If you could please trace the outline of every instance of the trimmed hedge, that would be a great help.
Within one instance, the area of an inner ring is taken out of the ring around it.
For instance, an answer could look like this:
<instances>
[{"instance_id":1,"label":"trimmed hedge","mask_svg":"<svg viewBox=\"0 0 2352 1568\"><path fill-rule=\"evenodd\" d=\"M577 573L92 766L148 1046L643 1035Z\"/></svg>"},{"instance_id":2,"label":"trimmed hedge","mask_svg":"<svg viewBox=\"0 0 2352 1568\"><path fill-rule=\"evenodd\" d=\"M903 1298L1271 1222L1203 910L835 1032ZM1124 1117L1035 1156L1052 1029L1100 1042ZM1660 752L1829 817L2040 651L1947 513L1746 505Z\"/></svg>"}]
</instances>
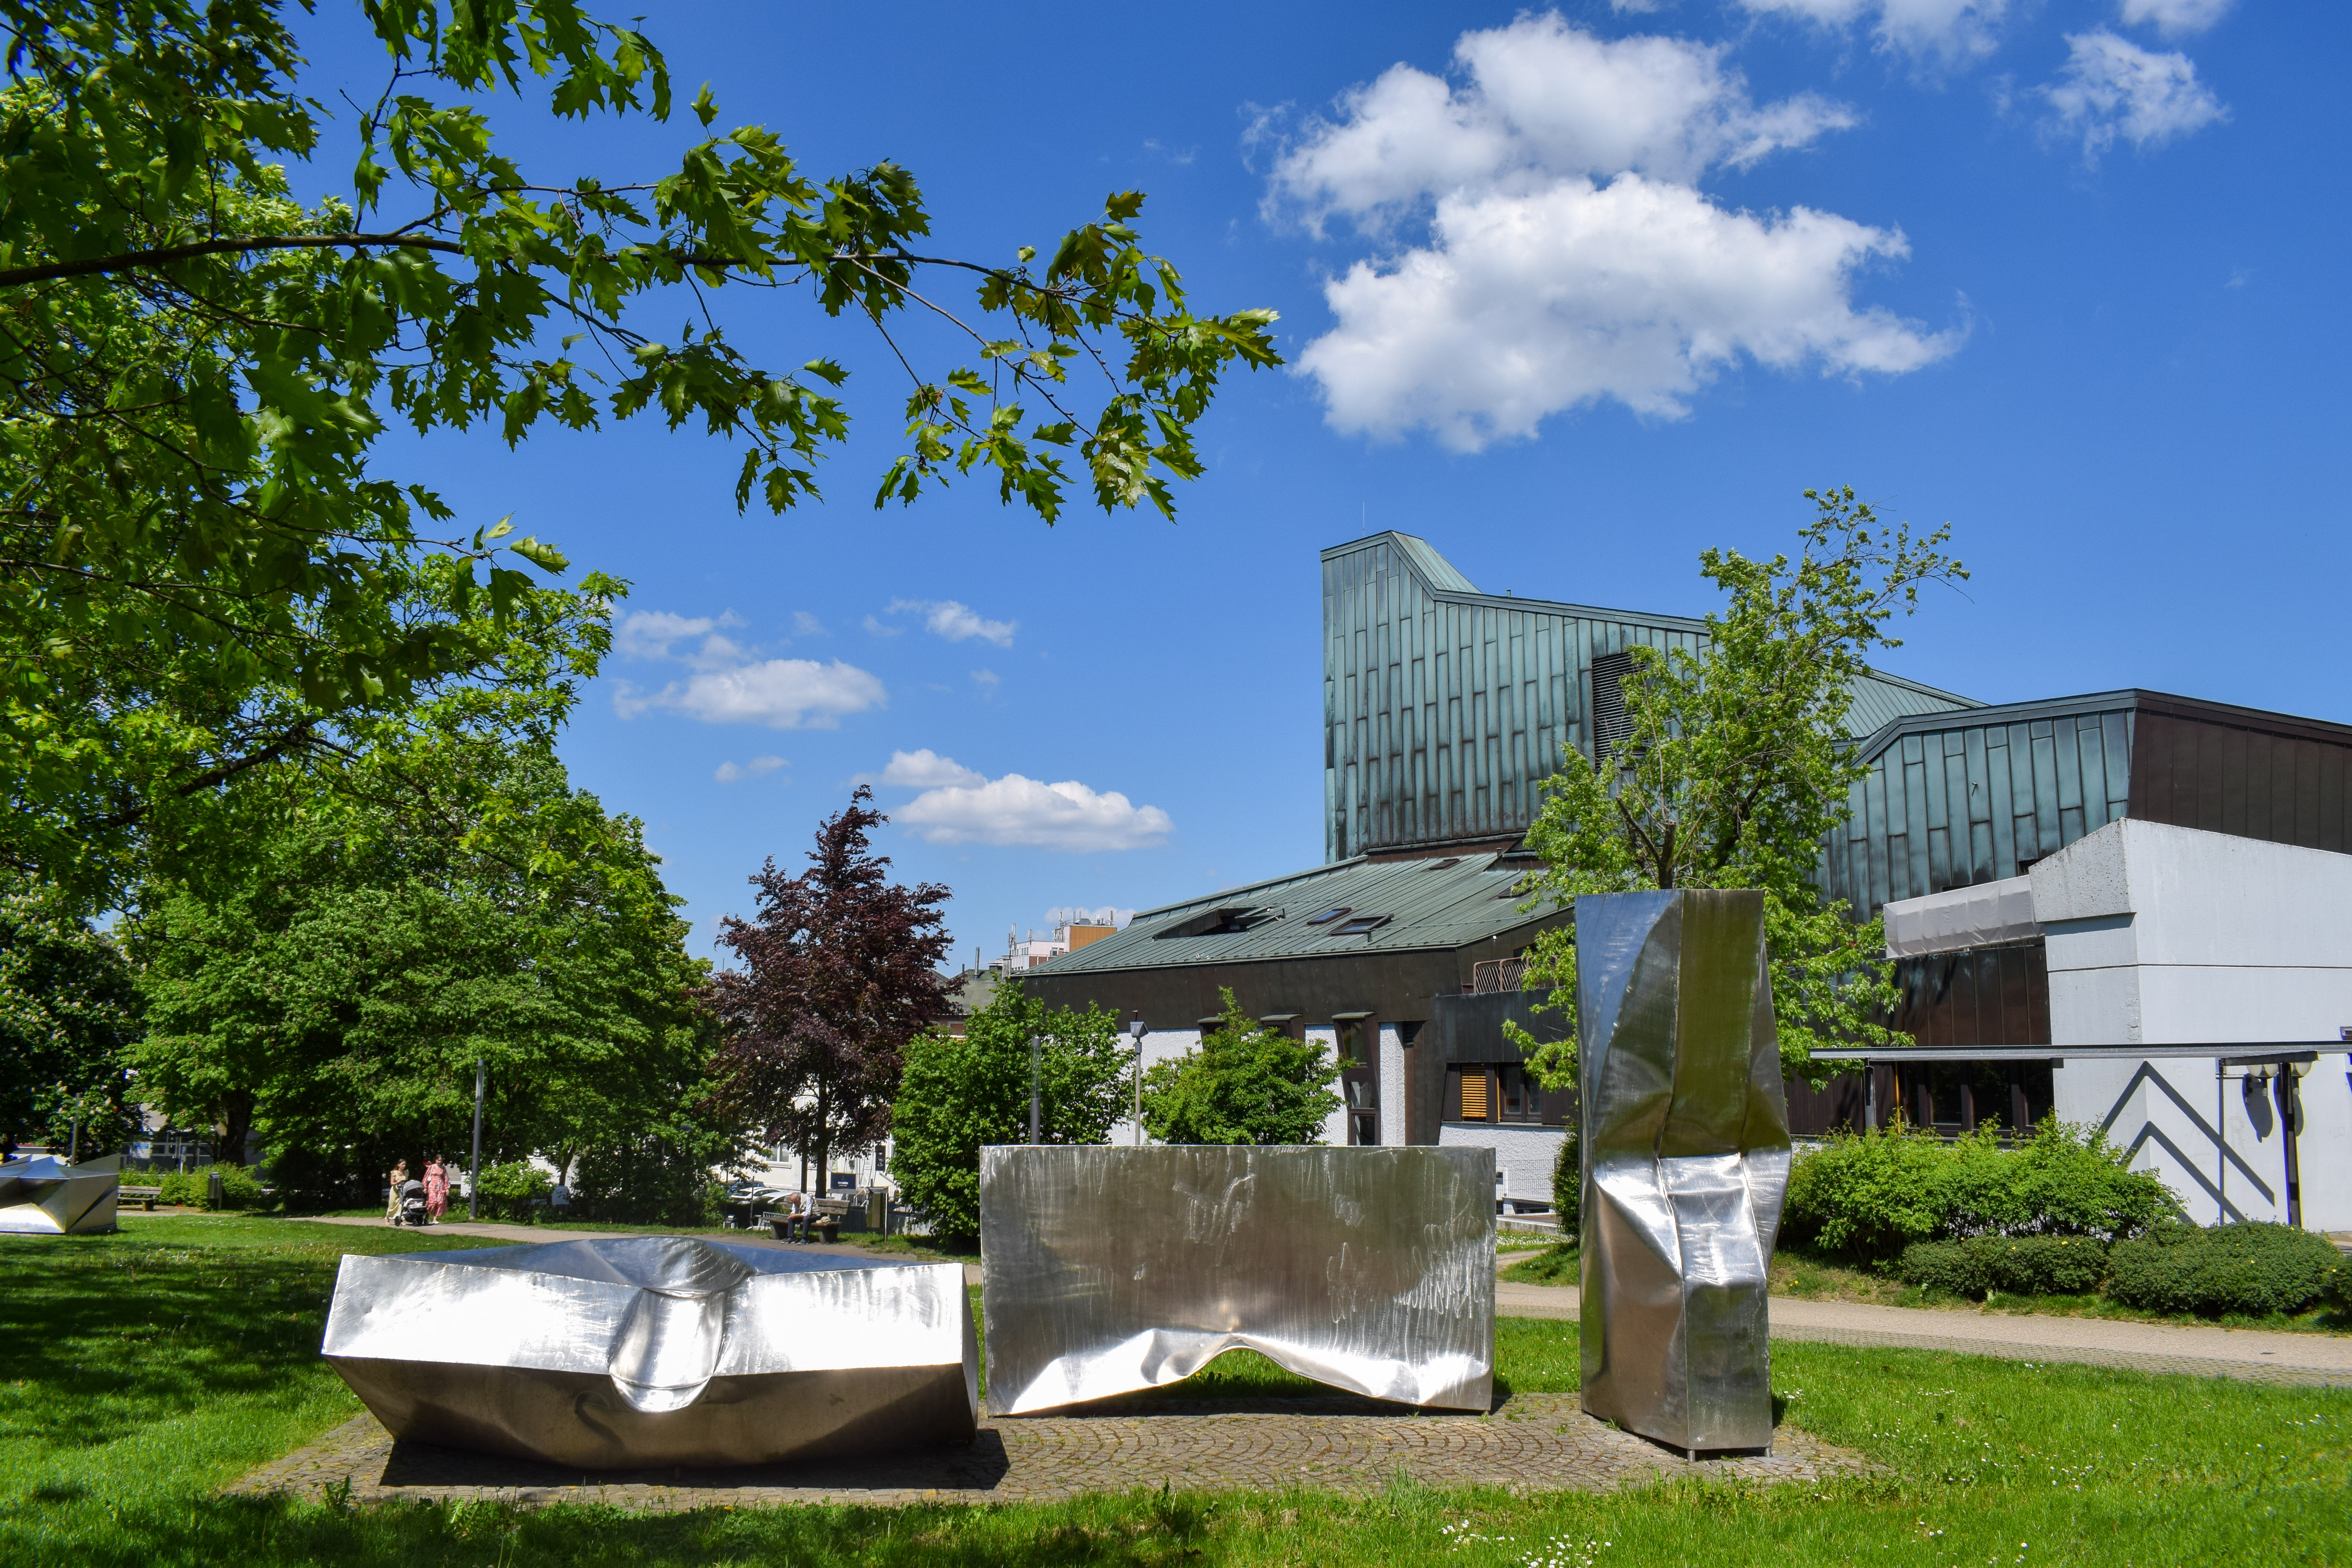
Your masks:
<instances>
[{"instance_id":1,"label":"trimmed hedge","mask_svg":"<svg viewBox=\"0 0 2352 1568\"><path fill-rule=\"evenodd\" d=\"M2107 1271L2107 1247L2095 1238L2084 1237L2011 1237L1986 1236L1954 1241L1916 1243L1905 1249L1897 1270L1903 1281L1981 1300L1995 1291L2017 1294L2085 1294L2096 1290Z\"/></svg>"},{"instance_id":2,"label":"trimmed hedge","mask_svg":"<svg viewBox=\"0 0 2352 1568\"><path fill-rule=\"evenodd\" d=\"M1969 1136L1949 1140L1897 1122L1887 1128L1834 1136L1827 1144L1801 1153L1791 1169L1785 1221L1789 1237L1863 1260L1896 1260L1913 1244L1976 1237L2086 1237L2104 1242L2134 1236L2178 1213L2178 1200L2155 1173L2126 1169L2126 1153L2107 1143L2103 1133L2044 1118L2031 1139L2004 1151L1990 1123Z\"/></svg>"},{"instance_id":3,"label":"trimmed hedge","mask_svg":"<svg viewBox=\"0 0 2352 1568\"><path fill-rule=\"evenodd\" d=\"M184 1172L173 1172L163 1174L158 1182L160 1202L198 1207L209 1206L209 1179L215 1171L221 1178L224 1208L234 1211L249 1211L262 1208L268 1201L257 1175L252 1170L235 1164L220 1163Z\"/></svg>"},{"instance_id":4,"label":"trimmed hedge","mask_svg":"<svg viewBox=\"0 0 2352 1568\"><path fill-rule=\"evenodd\" d=\"M2206 1315L2295 1313L2331 1299L2342 1300L2348 1267L2331 1243L2316 1234L2270 1222L2250 1222L2207 1229L2184 1225L2161 1226L2141 1238L2118 1243L2110 1252L2108 1295L2118 1302L2149 1310Z\"/></svg>"}]
</instances>

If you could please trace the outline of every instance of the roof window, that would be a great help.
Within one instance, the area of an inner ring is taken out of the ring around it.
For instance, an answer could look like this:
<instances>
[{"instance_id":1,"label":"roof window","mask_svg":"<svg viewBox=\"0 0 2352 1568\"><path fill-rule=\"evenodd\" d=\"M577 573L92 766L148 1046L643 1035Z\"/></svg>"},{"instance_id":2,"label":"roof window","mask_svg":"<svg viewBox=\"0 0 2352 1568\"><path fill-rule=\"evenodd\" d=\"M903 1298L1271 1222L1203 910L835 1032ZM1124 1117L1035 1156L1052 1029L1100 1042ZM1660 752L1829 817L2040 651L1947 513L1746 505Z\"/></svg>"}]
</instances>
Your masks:
<instances>
[{"instance_id":1,"label":"roof window","mask_svg":"<svg viewBox=\"0 0 2352 1568\"><path fill-rule=\"evenodd\" d=\"M1442 870L1449 868L1461 863L1461 857L1453 857L1436 862L1427 868L1431 870Z\"/></svg>"},{"instance_id":2,"label":"roof window","mask_svg":"<svg viewBox=\"0 0 2352 1568\"><path fill-rule=\"evenodd\" d=\"M1351 910L1349 907L1341 906L1327 909L1308 920L1307 923L1312 925L1323 925L1340 919L1349 914Z\"/></svg>"},{"instance_id":3,"label":"roof window","mask_svg":"<svg viewBox=\"0 0 2352 1568\"><path fill-rule=\"evenodd\" d=\"M1353 916L1334 929L1333 934L1343 935L1367 934L1390 922L1392 917L1385 914Z\"/></svg>"},{"instance_id":4,"label":"roof window","mask_svg":"<svg viewBox=\"0 0 2352 1568\"><path fill-rule=\"evenodd\" d=\"M1234 933L1244 931L1275 917L1278 910L1265 906L1226 906L1204 911L1157 934L1160 939Z\"/></svg>"}]
</instances>

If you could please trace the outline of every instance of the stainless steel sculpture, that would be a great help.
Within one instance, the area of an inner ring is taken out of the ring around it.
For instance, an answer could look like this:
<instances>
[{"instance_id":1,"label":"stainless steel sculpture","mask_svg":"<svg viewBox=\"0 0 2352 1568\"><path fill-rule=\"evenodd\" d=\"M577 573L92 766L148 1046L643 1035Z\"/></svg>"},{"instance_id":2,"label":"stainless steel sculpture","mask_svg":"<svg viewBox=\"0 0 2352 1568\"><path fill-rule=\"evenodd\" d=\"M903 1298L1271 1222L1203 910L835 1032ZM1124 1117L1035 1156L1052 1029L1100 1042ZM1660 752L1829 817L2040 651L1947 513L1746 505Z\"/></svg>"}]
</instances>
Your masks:
<instances>
[{"instance_id":1,"label":"stainless steel sculpture","mask_svg":"<svg viewBox=\"0 0 2352 1568\"><path fill-rule=\"evenodd\" d=\"M0 1162L0 1234L61 1235L111 1231L116 1228L120 1182L120 1156L112 1156L74 1163L44 1155Z\"/></svg>"},{"instance_id":2,"label":"stainless steel sculpture","mask_svg":"<svg viewBox=\"0 0 2352 1568\"><path fill-rule=\"evenodd\" d=\"M769 1462L817 1449L832 1455L971 1439L977 1428L977 1342L960 1264L898 1266L850 1256L723 1244L680 1237L621 1237L452 1252L342 1258L321 1352L394 1436L599 1468L642 1465L723 1466Z\"/></svg>"},{"instance_id":3,"label":"stainless steel sculpture","mask_svg":"<svg viewBox=\"0 0 2352 1568\"><path fill-rule=\"evenodd\" d=\"M989 1146L982 1152L981 1220L990 1402L998 1414L1023 1415L1181 1381L1229 1349L1247 1346L1300 1375L1358 1394L1417 1405L1486 1411L1492 1402L1494 1164L1491 1148Z\"/></svg>"},{"instance_id":4,"label":"stainless steel sculpture","mask_svg":"<svg viewBox=\"0 0 2352 1568\"><path fill-rule=\"evenodd\" d=\"M1581 1384L1586 1411L1681 1450L1760 1449L1771 1442L1766 1279L1787 1189L1790 1148L1765 955L1762 894L1752 891L1680 890L1582 897L1576 900L1583 1181Z\"/></svg>"}]
</instances>

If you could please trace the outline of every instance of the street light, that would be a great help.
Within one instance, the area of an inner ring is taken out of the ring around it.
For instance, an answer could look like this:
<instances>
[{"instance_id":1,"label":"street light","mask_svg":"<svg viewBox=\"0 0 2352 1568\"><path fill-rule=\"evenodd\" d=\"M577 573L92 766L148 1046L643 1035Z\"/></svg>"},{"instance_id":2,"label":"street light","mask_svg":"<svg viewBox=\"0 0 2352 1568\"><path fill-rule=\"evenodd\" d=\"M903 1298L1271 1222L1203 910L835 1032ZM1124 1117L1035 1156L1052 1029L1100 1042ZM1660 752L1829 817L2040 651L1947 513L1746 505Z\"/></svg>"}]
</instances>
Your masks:
<instances>
[{"instance_id":1,"label":"street light","mask_svg":"<svg viewBox=\"0 0 2352 1568\"><path fill-rule=\"evenodd\" d=\"M1129 1030L1134 1044L1135 1060L1133 1071L1134 1088L1133 1143L1139 1148L1142 1135L1140 1096L1143 1069L1143 1041L1149 1028L1144 1018L1139 1017L1129 1022Z\"/></svg>"}]
</instances>

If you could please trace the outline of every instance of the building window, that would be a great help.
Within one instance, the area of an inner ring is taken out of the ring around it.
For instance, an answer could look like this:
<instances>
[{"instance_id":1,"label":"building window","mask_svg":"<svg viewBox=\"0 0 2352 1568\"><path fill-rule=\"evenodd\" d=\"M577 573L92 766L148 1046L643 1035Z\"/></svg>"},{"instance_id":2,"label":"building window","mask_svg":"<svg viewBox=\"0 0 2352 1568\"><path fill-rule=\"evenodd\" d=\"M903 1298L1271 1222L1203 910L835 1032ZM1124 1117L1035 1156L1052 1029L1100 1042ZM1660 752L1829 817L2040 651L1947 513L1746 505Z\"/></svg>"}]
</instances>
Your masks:
<instances>
[{"instance_id":1,"label":"building window","mask_svg":"<svg viewBox=\"0 0 2352 1568\"><path fill-rule=\"evenodd\" d=\"M1524 1068L1516 1064L1504 1064L1496 1069L1500 1103L1500 1121L1536 1123L1541 1121L1541 1087Z\"/></svg>"},{"instance_id":2,"label":"building window","mask_svg":"<svg viewBox=\"0 0 2352 1568\"><path fill-rule=\"evenodd\" d=\"M1342 1065L1371 1065L1372 1058L1367 1044L1368 1026L1365 1019L1357 1018L1336 1021L1335 1058Z\"/></svg>"},{"instance_id":3,"label":"building window","mask_svg":"<svg viewBox=\"0 0 2352 1568\"><path fill-rule=\"evenodd\" d=\"M1622 681L1633 667L1633 653L1622 650L1595 657L1590 666L1592 687L1592 710L1590 726L1594 763L1600 766L1632 737L1632 719L1623 700Z\"/></svg>"},{"instance_id":4,"label":"building window","mask_svg":"<svg viewBox=\"0 0 2352 1568\"><path fill-rule=\"evenodd\" d=\"M1325 925L1340 919L1352 912L1349 907L1341 906L1328 909L1309 918L1307 923L1312 925Z\"/></svg>"},{"instance_id":5,"label":"building window","mask_svg":"<svg viewBox=\"0 0 2352 1568\"><path fill-rule=\"evenodd\" d=\"M1486 1121L1491 1120L1489 1081L1486 1070L1483 1068L1468 1067L1450 1070L1449 1076L1454 1079L1455 1090L1449 1098L1459 1120L1469 1121Z\"/></svg>"},{"instance_id":6,"label":"building window","mask_svg":"<svg viewBox=\"0 0 2352 1568\"><path fill-rule=\"evenodd\" d=\"M1334 934L1344 936L1368 933L1389 922L1391 917L1384 914L1353 916L1335 928Z\"/></svg>"}]
</instances>

